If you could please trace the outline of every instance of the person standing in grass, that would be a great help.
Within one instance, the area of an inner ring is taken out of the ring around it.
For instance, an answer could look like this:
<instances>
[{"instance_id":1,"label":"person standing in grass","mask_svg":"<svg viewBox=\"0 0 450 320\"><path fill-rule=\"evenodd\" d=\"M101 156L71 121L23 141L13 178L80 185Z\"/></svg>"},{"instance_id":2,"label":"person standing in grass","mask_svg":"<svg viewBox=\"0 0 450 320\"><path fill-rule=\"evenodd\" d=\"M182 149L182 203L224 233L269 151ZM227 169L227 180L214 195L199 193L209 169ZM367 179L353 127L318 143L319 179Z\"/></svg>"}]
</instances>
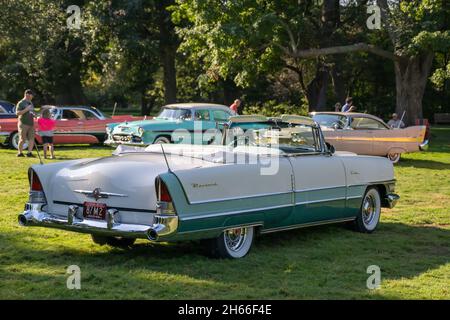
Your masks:
<instances>
[{"instance_id":1,"label":"person standing in grass","mask_svg":"<svg viewBox=\"0 0 450 320\"><path fill-rule=\"evenodd\" d=\"M24 94L24 98L17 103L16 110L16 114L18 117L18 131L19 135L18 152L17 157L23 157L23 145L27 139L28 141L28 150L27 157L33 157L32 152L34 145L35 134L34 123L34 106L32 102L33 97L33 93L31 90L27 89Z\"/></svg>"},{"instance_id":2,"label":"person standing in grass","mask_svg":"<svg viewBox=\"0 0 450 320\"><path fill-rule=\"evenodd\" d=\"M40 136L42 137L44 158L47 158L47 152L50 152L50 159L54 159L54 151L53 138L56 120L52 119L51 114L49 109L43 109L41 116L38 120L38 131Z\"/></svg>"}]
</instances>

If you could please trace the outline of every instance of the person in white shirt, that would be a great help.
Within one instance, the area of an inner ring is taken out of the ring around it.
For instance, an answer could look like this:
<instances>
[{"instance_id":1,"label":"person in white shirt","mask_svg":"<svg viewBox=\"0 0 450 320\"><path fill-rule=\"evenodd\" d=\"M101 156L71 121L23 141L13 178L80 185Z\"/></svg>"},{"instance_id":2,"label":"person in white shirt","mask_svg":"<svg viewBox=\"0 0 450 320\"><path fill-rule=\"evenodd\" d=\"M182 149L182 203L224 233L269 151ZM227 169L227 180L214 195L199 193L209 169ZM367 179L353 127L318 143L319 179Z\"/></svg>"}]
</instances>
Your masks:
<instances>
[{"instance_id":1,"label":"person in white shirt","mask_svg":"<svg viewBox=\"0 0 450 320\"><path fill-rule=\"evenodd\" d=\"M388 125L392 128L404 128L405 126L404 122L400 119L398 119L398 115L395 113L392 114L392 119L388 121Z\"/></svg>"}]
</instances>

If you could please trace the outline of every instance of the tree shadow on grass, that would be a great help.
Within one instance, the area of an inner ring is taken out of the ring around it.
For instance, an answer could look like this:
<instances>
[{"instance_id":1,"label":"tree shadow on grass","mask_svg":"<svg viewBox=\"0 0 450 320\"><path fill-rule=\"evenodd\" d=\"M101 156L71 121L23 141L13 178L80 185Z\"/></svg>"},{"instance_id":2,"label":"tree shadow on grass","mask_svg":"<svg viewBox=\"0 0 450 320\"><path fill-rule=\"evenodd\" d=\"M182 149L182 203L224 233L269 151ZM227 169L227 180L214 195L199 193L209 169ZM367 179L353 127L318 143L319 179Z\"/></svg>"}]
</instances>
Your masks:
<instances>
[{"instance_id":1,"label":"tree shadow on grass","mask_svg":"<svg viewBox=\"0 0 450 320\"><path fill-rule=\"evenodd\" d=\"M109 295L116 296L118 292L124 293L120 287L111 286L111 279L118 276L131 283L148 283L157 274L163 274L158 283L174 277L174 286L181 290L179 298L208 297L208 290L215 293L210 298L365 298L383 297L370 295L366 287L367 266L378 265L381 269L383 281L415 277L450 262L450 230L432 227L413 226L397 223L382 223L373 235L357 233L338 226L324 226L277 233L261 236L248 256L239 260L218 260L205 257L200 243L154 244L141 242L132 248L123 250L106 247L100 250L83 239L80 243L80 250L64 247L64 243L59 243L56 248L47 249L51 244L47 243L45 248L28 244L15 237L2 237L15 252L2 264L30 263L65 270L68 265L77 264L84 270L98 274L92 281L100 281ZM141 294L150 295L156 293L144 287ZM35 238L33 242L52 241L52 237L46 239ZM188 282L195 283L195 290L189 291ZM69 234L74 237L83 237L74 233ZM88 277L86 285L92 285Z\"/></svg>"},{"instance_id":2,"label":"tree shadow on grass","mask_svg":"<svg viewBox=\"0 0 450 320\"><path fill-rule=\"evenodd\" d=\"M435 170L450 170L450 164L448 163L441 162L432 160L412 159L403 159L394 166L403 167L407 168L405 167L419 168Z\"/></svg>"}]
</instances>

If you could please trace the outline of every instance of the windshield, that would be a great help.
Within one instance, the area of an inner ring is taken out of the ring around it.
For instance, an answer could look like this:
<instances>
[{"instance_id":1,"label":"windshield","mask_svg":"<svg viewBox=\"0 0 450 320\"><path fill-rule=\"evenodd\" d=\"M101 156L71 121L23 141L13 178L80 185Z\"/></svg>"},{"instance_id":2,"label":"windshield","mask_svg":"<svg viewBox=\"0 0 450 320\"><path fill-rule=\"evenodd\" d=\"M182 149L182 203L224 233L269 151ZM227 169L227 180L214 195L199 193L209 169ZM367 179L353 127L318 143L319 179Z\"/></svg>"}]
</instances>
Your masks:
<instances>
[{"instance_id":1,"label":"windshield","mask_svg":"<svg viewBox=\"0 0 450 320\"><path fill-rule=\"evenodd\" d=\"M156 117L157 119L172 120L186 120L191 119L191 110L187 109L171 108L163 108L159 115Z\"/></svg>"},{"instance_id":2,"label":"windshield","mask_svg":"<svg viewBox=\"0 0 450 320\"><path fill-rule=\"evenodd\" d=\"M254 128L246 130L236 125L227 136L227 142L235 147L244 145L271 148L275 148L289 154L311 152L318 152L321 150L321 146L318 129L314 127L306 125L300 125L283 123L279 123L269 128L262 126L260 129ZM263 126L267 126L267 124L262 124Z\"/></svg>"},{"instance_id":3,"label":"windshield","mask_svg":"<svg viewBox=\"0 0 450 320\"><path fill-rule=\"evenodd\" d=\"M325 114L317 114L312 116L312 117L320 126L333 128L340 129L344 128L347 122L346 117L341 115Z\"/></svg>"}]
</instances>

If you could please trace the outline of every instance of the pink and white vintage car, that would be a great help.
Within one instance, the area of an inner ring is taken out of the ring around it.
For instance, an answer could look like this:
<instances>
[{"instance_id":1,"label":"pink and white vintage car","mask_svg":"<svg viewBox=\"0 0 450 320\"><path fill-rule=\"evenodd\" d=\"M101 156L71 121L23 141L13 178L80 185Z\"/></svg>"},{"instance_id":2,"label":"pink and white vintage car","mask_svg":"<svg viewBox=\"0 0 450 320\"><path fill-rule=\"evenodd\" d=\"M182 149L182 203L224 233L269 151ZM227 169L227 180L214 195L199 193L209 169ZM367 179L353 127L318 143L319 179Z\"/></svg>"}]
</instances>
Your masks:
<instances>
[{"instance_id":1,"label":"pink and white vintage car","mask_svg":"<svg viewBox=\"0 0 450 320\"><path fill-rule=\"evenodd\" d=\"M313 112L309 114L321 127L326 141L334 146L337 151L348 151L363 155L387 156L394 163L399 161L402 153L413 152L428 149L428 140L426 140L426 126L411 126L403 129L391 128L382 120L372 115L363 113L325 112Z\"/></svg>"}]
</instances>

